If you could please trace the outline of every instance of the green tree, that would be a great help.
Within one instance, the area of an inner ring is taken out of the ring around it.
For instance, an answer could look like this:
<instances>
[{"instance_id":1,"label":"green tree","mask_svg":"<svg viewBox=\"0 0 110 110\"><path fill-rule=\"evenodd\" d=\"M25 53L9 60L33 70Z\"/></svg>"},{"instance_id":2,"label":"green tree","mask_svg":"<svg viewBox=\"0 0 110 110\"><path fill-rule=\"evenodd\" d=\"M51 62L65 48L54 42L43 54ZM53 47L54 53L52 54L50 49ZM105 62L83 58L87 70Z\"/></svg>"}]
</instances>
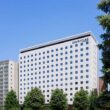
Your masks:
<instances>
[{"instance_id":1,"label":"green tree","mask_svg":"<svg viewBox=\"0 0 110 110\"><path fill-rule=\"evenodd\" d=\"M106 90L107 92L108 90L108 84L110 84L110 0L101 0L99 4L98 5L98 9L102 10L104 13L104 14L97 17L100 25L101 25L104 30L104 33L100 36L102 40L102 42L99 46L99 47L102 51L102 60L101 58L103 65L102 70L104 74L104 79Z\"/></svg>"},{"instance_id":2,"label":"green tree","mask_svg":"<svg viewBox=\"0 0 110 110\"><path fill-rule=\"evenodd\" d=\"M100 35L101 39L102 39L102 43L100 44L99 45L100 50L101 48L102 54L102 60L101 58L103 65L102 69L104 82L106 90L101 94L97 100L97 103L98 107L102 108L103 109L110 109L110 92L108 90L108 84L110 84L110 0L101 0L98 5L98 9L102 11L103 13L103 14L97 17L100 25L101 25L104 31L104 33Z\"/></svg>"},{"instance_id":3,"label":"green tree","mask_svg":"<svg viewBox=\"0 0 110 110\"><path fill-rule=\"evenodd\" d=\"M8 110L14 108L14 107L17 108L19 107L19 103L17 99L16 93L12 90L8 92L5 100L5 109Z\"/></svg>"},{"instance_id":4,"label":"green tree","mask_svg":"<svg viewBox=\"0 0 110 110\"><path fill-rule=\"evenodd\" d=\"M40 89L36 88L32 89L29 93L28 91L26 98L25 96L24 106L28 108L32 108L32 110L41 110L43 108L44 102L45 101L44 96L41 91Z\"/></svg>"},{"instance_id":5,"label":"green tree","mask_svg":"<svg viewBox=\"0 0 110 110\"><path fill-rule=\"evenodd\" d=\"M89 110L97 110L97 107L96 102L98 95L97 97L97 92L95 91L91 91L91 92L89 96Z\"/></svg>"},{"instance_id":6,"label":"green tree","mask_svg":"<svg viewBox=\"0 0 110 110\"><path fill-rule=\"evenodd\" d=\"M89 105L88 92L82 89L81 90L75 93L73 104L73 109L76 110L88 110Z\"/></svg>"},{"instance_id":7,"label":"green tree","mask_svg":"<svg viewBox=\"0 0 110 110\"><path fill-rule=\"evenodd\" d=\"M64 94L62 90L58 89L55 89L52 94L50 102L50 105L52 110L67 110L68 107L66 95Z\"/></svg>"}]
</instances>

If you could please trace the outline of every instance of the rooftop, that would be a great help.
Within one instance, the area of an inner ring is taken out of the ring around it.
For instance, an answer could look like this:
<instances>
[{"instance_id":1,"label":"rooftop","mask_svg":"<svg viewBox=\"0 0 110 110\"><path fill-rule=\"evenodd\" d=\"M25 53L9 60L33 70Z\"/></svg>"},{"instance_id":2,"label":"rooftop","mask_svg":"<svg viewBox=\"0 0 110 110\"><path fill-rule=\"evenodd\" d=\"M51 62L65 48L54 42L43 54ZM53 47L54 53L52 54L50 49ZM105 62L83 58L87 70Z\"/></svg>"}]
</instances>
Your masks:
<instances>
[{"instance_id":1,"label":"rooftop","mask_svg":"<svg viewBox=\"0 0 110 110\"><path fill-rule=\"evenodd\" d=\"M31 47L25 48L20 50L20 53L24 53L30 51L42 48L49 46L55 45L61 43L63 43L69 41L78 39L86 37L92 36L95 42L97 43L97 42L93 34L91 33L93 32L87 32L83 33L75 35L70 36L65 38L59 39L52 41L42 44L33 46Z\"/></svg>"}]
</instances>

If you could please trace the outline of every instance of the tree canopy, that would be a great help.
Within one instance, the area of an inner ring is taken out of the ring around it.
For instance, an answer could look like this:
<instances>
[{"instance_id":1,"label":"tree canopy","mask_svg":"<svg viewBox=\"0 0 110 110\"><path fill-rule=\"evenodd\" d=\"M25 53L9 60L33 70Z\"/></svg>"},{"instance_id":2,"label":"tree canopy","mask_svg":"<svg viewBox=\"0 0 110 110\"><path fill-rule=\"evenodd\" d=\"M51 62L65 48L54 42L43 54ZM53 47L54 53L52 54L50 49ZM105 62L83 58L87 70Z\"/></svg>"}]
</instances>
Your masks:
<instances>
[{"instance_id":1,"label":"tree canopy","mask_svg":"<svg viewBox=\"0 0 110 110\"><path fill-rule=\"evenodd\" d=\"M100 36L102 40L102 42L103 43L99 44L99 47L102 51L102 60L101 58L103 65L102 71L104 75L104 79L106 90L107 92L108 90L108 84L110 84L110 0L101 0L99 4L98 5L98 9L99 9L104 12L104 14L97 17L100 25L101 25L104 30L104 33Z\"/></svg>"},{"instance_id":2,"label":"tree canopy","mask_svg":"<svg viewBox=\"0 0 110 110\"><path fill-rule=\"evenodd\" d=\"M8 92L5 100L5 109L8 110L13 108L14 107L19 107L19 103L17 99L16 93L12 90Z\"/></svg>"},{"instance_id":3,"label":"tree canopy","mask_svg":"<svg viewBox=\"0 0 110 110\"><path fill-rule=\"evenodd\" d=\"M52 110L67 110L68 107L66 95L64 94L62 90L58 89L55 89L52 94L50 102L50 107L51 105Z\"/></svg>"},{"instance_id":4,"label":"tree canopy","mask_svg":"<svg viewBox=\"0 0 110 110\"><path fill-rule=\"evenodd\" d=\"M110 109L110 91L108 91L108 84L110 84L110 0L101 0L98 5L98 9L102 11L104 13L96 18L98 18L99 25L100 24L101 25L104 31L104 33L100 35L100 36L102 40L102 42L103 43L99 44L99 48L101 49L102 53L102 60L101 58L103 65L102 69L104 82L106 89L98 98L97 100L97 104L99 108L108 109Z\"/></svg>"},{"instance_id":5,"label":"tree canopy","mask_svg":"<svg viewBox=\"0 0 110 110\"><path fill-rule=\"evenodd\" d=\"M41 110L44 104L45 98L44 100L44 95L42 93L40 89L36 88L32 89L29 93L28 91L26 98L25 96L24 106L28 108L28 107L31 108L33 109L31 110Z\"/></svg>"},{"instance_id":6,"label":"tree canopy","mask_svg":"<svg viewBox=\"0 0 110 110\"><path fill-rule=\"evenodd\" d=\"M82 89L81 90L75 93L73 104L73 109L76 110L87 110L89 106L88 92Z\"/></svg>"}]
</instances>

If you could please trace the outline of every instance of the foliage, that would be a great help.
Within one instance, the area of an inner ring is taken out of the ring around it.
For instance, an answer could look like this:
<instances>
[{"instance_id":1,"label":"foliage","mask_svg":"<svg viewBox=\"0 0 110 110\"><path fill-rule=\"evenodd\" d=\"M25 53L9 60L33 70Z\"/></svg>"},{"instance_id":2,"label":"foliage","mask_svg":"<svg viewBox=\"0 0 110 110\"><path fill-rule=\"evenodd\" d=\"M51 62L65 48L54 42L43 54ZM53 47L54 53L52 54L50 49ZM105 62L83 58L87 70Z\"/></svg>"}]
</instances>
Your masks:
<instances>
[{"instance_id":1,"label":"foliage","mask_svg":"<svg viewBox=\"0 0 110 110\"><path fill-rule=\"evenodd\" d=\"M1 105L0 110L4 110L4 106L3 108Z\"/></svg>"},{"instance_id":2,"label":"foliage","mask_svg":"<svg viewBox=\"0 0 110 110\"><path fill-rule=\"evenodd\" d=\"M110 85L110 0L101 0L99 4L98 5L98 9L102 10L104 13L104 14L97 17L100 25L101 25L105 32L103 33L105 34L101 34L102 42L103 43L99 44L99 47L102 51L102 60L101 58L103 65L102 71L104 74L104 81L105 83L106 91L108 91L108 82Z\"/></svg>"},{"instance_id":3,"label":"foliage","mask_svg":"<svg viewBox=\"0 0 110 110\"><path fill-rule=\"evenodd\" d=\"M73 104L73 109L76 110L87 110L89 106L89 103L88 92L82 89L81 90L75 93Z\"/></svg>"},{"instance_id":4,"label":"foliage","mask_svg":"<svg viewBox=\"0 0 110 110\"><path fill-rule=\"evenodd\" d=\"M33 110L30 108L25 108L22 110Z\"/></svg>"},{"instance_id":5,"label":"foliage","mask_svg":"<svg viewBox=\"0 0 110 110\"><path fill-rule=\"evenodd\" d=\"M19 107L19 103L17 99L16 93L12 90L9 92L8 93L5 100L5 110L8 110L14 107Z\"/></svg>"},{"instance_id":6,"label":"foliage","mask_svg":"<svg viewBox=\"0 0 110 110\"><path fill-rule=\"evenodd\" d=\"M52 94L50 102L51 109L54 110L67 110L67 106L68 107L66 95L64 94L62 90L58 89L55 89Z\"/></svg>"},{"instance_id":7,"label":"foliage","mask_svg":"<svg viewBox=\"0 0 110 110\"><path fill-rule=\"evenodd\" d=\"M51 110L51 108L49 104L48 105L44 105L44 110Z\"/></svg>"},{"instance_id":8,"label":"foliage","mask_svg":"<svg viewBox=\"0 0 110 110\"><path fill-rule=\"evenodd\" d=\"M110 92L103 92L103 94L102 92L96 100L96 103L97 107L101 109L102 108L106 110L106 109L110 109Z\"/></svg>"},{"instance_id":9,"label":"foliage","mask_svg":"<svg viewBox=\"0 0 110 110\"><path fill-rule=\"evenodd\" d=\"M9 109L7 110L20 110L20 108L18 107L13 107Z\"/></svg>"},{"instance_id":10,"label":"foliage","mask_svg":"<svg viewBox=\"0 0 110 110\"><path fill-rule=\"evenodd\" d=\"M28 91L26 98L25 96L24 106L28 108L32 108L32 110L41 110L44 104L45 98L44 100L44 95L42 93L40 89L36 88L32 89L29 93Z\"/></svg>"},{"instance_id":11,"label":"foliage","mask_svg":"<svg viewBox=\"0 0 110 110\"><path fill-rule=\"evenodd\" d=\"M96 102L98 95L97 97L97 92L95 91L91 91L91 92L89 96L89 110L97 110L97 107Z\"/></svg>"},{"instance_id":12,"label":"foliage","mask_svg":"<svg viewBox=\"0 0 110 110\"><path fill-rule=\"evenodd\" d=\"M102 51L102 59L101 59L103 64L102 71L104 75L103 76L105 86L106 90L97 98L97 102L96 102L98 107L102 109L110 109L110 94L108 90L108 84L110 84L110 0L101 0L99 4L98 5L98 9L99 9L104 12L103 15L101 15L97 17L100 25L101 25L104 31L104 33L100 36L102 40L102 42L103 43L99 44L99 47Z\"/></svg>"}]
</instances>

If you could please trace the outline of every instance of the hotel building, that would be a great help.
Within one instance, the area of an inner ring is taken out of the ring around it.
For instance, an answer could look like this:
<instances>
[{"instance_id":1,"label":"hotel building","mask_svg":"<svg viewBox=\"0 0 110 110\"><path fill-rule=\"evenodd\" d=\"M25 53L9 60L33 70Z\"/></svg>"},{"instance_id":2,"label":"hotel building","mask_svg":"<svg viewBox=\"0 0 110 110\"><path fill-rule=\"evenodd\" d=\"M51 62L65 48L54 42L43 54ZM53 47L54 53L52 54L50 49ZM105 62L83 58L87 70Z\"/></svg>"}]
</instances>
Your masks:
<instances>
[{"instance_id":1,"label":"hotel building","mask_svg":"<svg viewBox=\"0 0 110 110\"><path fill-rule=\"evenodd\" d=\"M0 61L0 106L4 106L5 99L7 94L10 90L14 90L15 91L17 96L18 96L18 84L19 86L18 81L19 81L18 78L19 74L18 76L18 63L14 62L15 61L6 60L4 61Z\"/></svg>"},{"instance_id":2,"label":"hotel building","mask_svg":"<svg viewBox=\"0 0 110 110\"><path fill-rule=\"evenodd\" d=\"M90 31L82 34L72 36L43 44L20 50L19 59L19 103L23 105L24 99L24 98L29 91L33 88L37 87L40 88L45 96L45 103L48 104L51 96L52 90L53 90L57 88L62 89L67 96L68 102L68 104L72 104L73 100L74 94L82 88L88 91L89 92L93 90L98 88L98 77L97 72L98 70L97 65L98 61L98 57L97 52L98 54L97 42L95 38Z\"/></svg>"}]
</instances>

